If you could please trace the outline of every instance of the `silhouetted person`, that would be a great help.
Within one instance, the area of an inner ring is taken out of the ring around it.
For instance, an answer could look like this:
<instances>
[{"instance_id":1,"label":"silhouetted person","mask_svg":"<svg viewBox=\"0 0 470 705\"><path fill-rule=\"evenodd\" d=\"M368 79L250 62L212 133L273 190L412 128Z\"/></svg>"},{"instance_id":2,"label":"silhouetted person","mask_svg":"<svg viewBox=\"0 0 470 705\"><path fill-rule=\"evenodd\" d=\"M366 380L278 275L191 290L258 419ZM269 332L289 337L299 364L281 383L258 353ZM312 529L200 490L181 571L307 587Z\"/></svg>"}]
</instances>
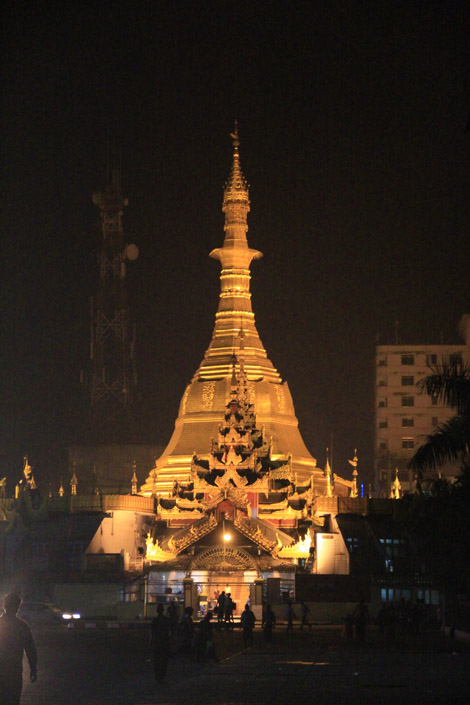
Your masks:
<instances>
[{"instance_id":1,"label":"silhouetted person","mask_svg":"<svg viewBox=\"0 0 470 705\"><path fill-rule=\"evenodd\" d=\"M217 600L217 616L219 628L224 620L225 616L225 608L226 598L225 591L222 591Z\"/></svg>"},{"instance_id":2,"label":"silhouetted person","mask_svg":"<svg viewBox=\"0 0 470 705\"><path fill-rule=\"evenodd\" d=\"M361 598L360 602L356 607L353 613L354 620L355 626L356 636L360 641L364 641L366 636L366 628L369 621L369 614L367 606L363 598Z\"/></svg>"},{"instance_id":3,"label":"silhouetted person","mask_svg":"<svg viewBox=\"0 0 470 705\"><path fill-rule=\"evenodd\" d=\"M176 636L177 631L178 619L178 609L176 601L171 601L167 608L167 616L170 621L170 634L172 638Z\"/></svg>"},{"instance_id":4,"label":"silhouetted person","mask_svg":"<svg viewBox=\"0 0 470 705\"><path fill-rule=\"evenodd\" d=\"M264 640L268 642L272 641L272 631L275 626L276 622L275 615L272 609L270 604L267 604L264 615Z\"/></svg>"},{"instance_id":5,"label":"silhouetted person","mask_svg":"<svg viewBox=\"0 0 470 705\"><path fill-rule=\"evenodd\" d=\"M163 614L164 609L162 604L157 604L157 616L152 620L151 629L150 648L153 654L154 666L155 680L160 683L164 680L166 674L169 655L170 653L170 619Z\"/></svg>"},{"instance_id":6,"label":"silhouetted person","mask_svg":"<svg viewBox=\"0 0 470 705\"><path fill-rule=\"evenodd\" d=\"M34 683L37 679L37 654L35 644L28 624L16 616L21 603L21 598L14 593L10 593L5 596L3 601L4 613L0 618L0 705L19 705L21 696L22 684L23 652L26 653L30 669L30 680Z\"/></svg>"},{"instance_id":7,"label":"silhouetted person","mask_svg":"<svg viewBox=\"0 0 470 705\"><path fill-rule=\"evenodd\" d=\"M194 624L192 619L193 609L191 606L185 608L183 617L180 624L181 628L182 644L179 650L179 652L184 654L188 656L191 654L193 637L194 633Z\"/></svg>"},{"instance_id":8,"label":"silhouetted person","mask_svg":"<svg viewBox=\"0 0 470 705\"><path fill-rule=\"evenodd\" d=\"M286 606L285 613L285 615L287 623L287 633L292 632L293 630L293 621L296 617L296 616L293 609L292 602L293 601L289 600Z\"/></svg>"},{"instance_id":9,"label":"silhouetted person","mask_svg":"<svg viewBox=\"0 0 470 705\"><path fill-rule=\"evenodd\" d=\"M253 630L255 626L255 615L251 610L249 604L245 604L245 609L241 615L241 624L243 631L243 639L245 648L253 646Z\"/></svg>"},{"instance_id":10,"label":"silhouetted person","mask_svg":"<svg viewBox=\"0 0 470 705\"><path fill-rule=\"evenodd\" d=\"M205 617L200 623L198 632L195 641L195 653L196 660L206 657L211 657L216 661L218 661L215 650L213 639L212 625L211 620L213 615L212 611L208 611Z\"/></svg>"},{"instance_id":11,"label":"silhouetted person","mask_svg":"<svg viewBox=\"0 0 470 705\"><path fill-rule=\"evenodd\" d=\"M312 628L312 624L310 623L308 619L308 615L310 614L310 609L303 599L300 600L301 604L301 619L300 630L302 630L304 626L308 626L310 630Z\"/></svg>"},{"instance_id":12,"label":"silhouetted person","mask_svg":"<svg viewBox=\"0 0 470 705\"><path fill-rule=\"evenodd\" d=\"M232 629L234 620L233 617L234 604L230 593L227 593L225 600L225 624L227 629Z\"/></svg>"}]
</instances>

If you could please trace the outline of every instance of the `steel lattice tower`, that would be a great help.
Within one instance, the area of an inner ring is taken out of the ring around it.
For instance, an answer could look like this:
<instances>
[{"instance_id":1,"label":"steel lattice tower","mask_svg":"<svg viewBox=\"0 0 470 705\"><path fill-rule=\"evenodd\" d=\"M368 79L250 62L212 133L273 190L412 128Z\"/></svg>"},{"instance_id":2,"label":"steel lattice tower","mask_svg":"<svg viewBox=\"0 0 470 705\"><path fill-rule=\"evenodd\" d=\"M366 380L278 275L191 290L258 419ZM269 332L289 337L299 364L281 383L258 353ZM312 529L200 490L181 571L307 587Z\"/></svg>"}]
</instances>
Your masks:
<instances>
[{"instance_id":1,"label":"steel lattice tower","mask_svg":"<svg viewBox=\"0 0 470 705\"><path fill-rule=\"evenodd\" d=\"M134 260L138 255L137 246L125 244L122 221L123 211L129 200L122 196L120 170L113 170L105 191L93 194L93 203L100 208L102 240L99 256L100 275L98 295L91 302L91 338L90 355L92 362L90 393L91 410L90 429L94 435L100 436L107 440L123 440L132 434L133 422L132 410L136 380L134 356L135 338L135 329L130 320L125 282L126 270L126 260Z\"/></svg>"}]
</instances>

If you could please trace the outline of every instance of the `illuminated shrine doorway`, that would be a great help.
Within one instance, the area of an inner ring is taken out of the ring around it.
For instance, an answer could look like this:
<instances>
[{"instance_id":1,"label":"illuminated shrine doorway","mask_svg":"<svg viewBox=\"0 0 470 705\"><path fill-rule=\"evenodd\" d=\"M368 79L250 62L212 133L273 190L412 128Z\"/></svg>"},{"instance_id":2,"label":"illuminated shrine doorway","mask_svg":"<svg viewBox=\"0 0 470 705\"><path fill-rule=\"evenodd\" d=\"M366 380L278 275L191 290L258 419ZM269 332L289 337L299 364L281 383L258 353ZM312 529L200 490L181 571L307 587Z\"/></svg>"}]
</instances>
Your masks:
<instances>
[{"instance_id":1,"label":"illuminated shrine doorway","mask_svg":"<svg viewBox=\"0 0 470 705\"><path fill-rule=\"evenodd\" d=\"M191 573L197 591L199 610L202 615L217 607L217 600L222 591L230 595L235 604L234 617L239 617L248 601L254 603L254 586L255 580L258 576L258 567L255 558L246 551L237 547L226 546L220 547L214 546L197 555L192 562Z\"/></svg>"},{"instance_id":2,"label":"illuminated shrine doorway","mask_svg":"<svg viewBox=\"0 0 470 705\"><path fill-rule=\"evenodd\" d=\"M247 602L254 603L254 585L257 575L257 571L247 571L243 573L213 573L206 571L193 571L192 576L197 593L200 616L206 615L208 610L216 611L217 605L217 599L224 590L225 594L230 594L235 606L233 614L234 618L239 618Z\"/></svg>"}]
</instances>

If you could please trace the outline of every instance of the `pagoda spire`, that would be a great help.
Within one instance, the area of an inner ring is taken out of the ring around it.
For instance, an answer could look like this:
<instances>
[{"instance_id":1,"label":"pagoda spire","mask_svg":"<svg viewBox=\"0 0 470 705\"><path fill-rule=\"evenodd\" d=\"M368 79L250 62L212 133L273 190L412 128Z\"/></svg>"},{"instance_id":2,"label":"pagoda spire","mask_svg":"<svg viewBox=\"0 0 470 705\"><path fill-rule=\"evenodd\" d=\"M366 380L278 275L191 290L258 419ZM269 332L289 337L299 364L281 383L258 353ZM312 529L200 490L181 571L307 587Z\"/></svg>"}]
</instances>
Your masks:
<instances>
[{"instance_id":1,"label":"pagoda spire","mask_svg":"<svg viewBox=\"0 0 470 705\"><path fill-rule=\"evenodd\" d=\"M73 472L72 477L70 481L71 491L71 495L76 495L77 493L77 489L78 481L76 473L76 461L73 461Z\"/></svg>"},{"instance_id":2,"label":"pagoda spire","mask_svg":"<svg viewBox=\"0 0 470 705\"><path fill-rule=\"evenodd\" d=\"M329 449L327 447L327 456L325 468L326 484L325 494L328 498L333 496L332 483L332 473L328 457L328 451Z\"/></svg>"},{"instance_id":3,"label":"pagoda spire","mask_svg":"<svg viewBox=\"0 0 470 705\"><path fill-rule=\"evenodd\" d=\"M231 135L232 145L231 169L223 190L224 236L223 245L209 254L221 263L219 302L211 341L200 364L182 396L173 433L168 444L139 491L146 496L158 494L162 497L172 496L173 481L186 482L191 472L194 455L206 456L220 430L220 418L232 404L238 404L246 427L254 428L255 420L262 440L269 439L270 453L276 460L289 456L292 472L303 482L308 482L313 473L315 491L324 490L325 482L301 436L289 387L270 361L258 333L252 309L250 287L250 268L252 260L261 258L262 253L249 247L247 236L250 205L248 184L243 174L240 161L240 142L237 123ZM349 488L342 479L333 477L329 481L335 480L335 493L345 494ZM271 301L272 315L277 315L275 301ZM284 283L278 281L272 285L283 288Z\"/></svg>"},{"instance_id":4,"label":"pagoda spire","mask_svg":"<svg viewBox=\"0 0 470 705\"><path fill-rule=\"evenodd\" d=\"M133 475L131 479L131 493L136 496L138 489L138 481L136 473L136 462L134 459L133 466Z\"/></svg>"},{"instance_id":5,"label":"pagoda spire","mask_svg":"<svg viewBox=\"0 0 470 705\"><path fill-rule=\"evenodd\" d=\"M401 488L402 490L401 484L399 480L399 477L398 468L396 468L395 473L395 479L393 484L392 484L390 496L391 499L400 499L401 495Z\"/></svg>"},{"instance_id":6,"label":"pagoda spire","mask_svg":"<svg viewBox=\"0 0 470 705\"><path fill-rule=\"evenodd\" d=\"M232 136L232 164L229 177L225 183L222 210L225 216L224 229L225 234L223 246L211 251L210 256L220 261L222 269L220 278L221 286L219 302L212 340L203 362L198 371L200 379L209 379L231 374L231 362L233 354L238 354L241 340L245 341L245 369L248 376L252 379L266 378L277 383L281 381L279 375L269 360L255 325L255 319L251 304L250 281L250 266L252 261L262 257L262 253L249 247L247 239L248 224L247 219L250 208L248 185L241 168L239 150L240 142L236 122ZM239 337L242 330L244 337Z\"/></svg>"},{"instance_id":7,"label":"pagoda spire","mask_svg":"<svg viewBox=\"0 0 470 705\"><path fill-rule=\"evenodd\" d=\"M350 498L358 498L357 480L358 474L357 468L358 464L357 449L354 449L354 456L353 460L347 460L353 468L353 478L350 491Z\"/></svg>"}]
</instances>

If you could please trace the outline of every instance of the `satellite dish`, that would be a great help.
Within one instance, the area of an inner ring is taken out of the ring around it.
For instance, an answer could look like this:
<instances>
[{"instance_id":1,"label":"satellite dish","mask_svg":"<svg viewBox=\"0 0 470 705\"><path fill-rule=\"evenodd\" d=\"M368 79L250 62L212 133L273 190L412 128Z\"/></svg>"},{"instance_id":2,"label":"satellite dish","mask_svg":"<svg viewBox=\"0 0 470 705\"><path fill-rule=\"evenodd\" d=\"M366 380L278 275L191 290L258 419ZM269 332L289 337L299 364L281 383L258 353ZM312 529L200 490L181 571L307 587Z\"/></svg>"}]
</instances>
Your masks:
<instances>
[{"instance_id":1,"label":"satellite dish","mask_svg":"<svg viewBox=\"0 0 470 705\"><path fill-rule=\"evenodd\" d=\"M138 247L134 244L128 244L126 247L125 252L125 256L128 260L132 261L137 259L139 254L139 252Z\"/></svg>"}]
</instances>

